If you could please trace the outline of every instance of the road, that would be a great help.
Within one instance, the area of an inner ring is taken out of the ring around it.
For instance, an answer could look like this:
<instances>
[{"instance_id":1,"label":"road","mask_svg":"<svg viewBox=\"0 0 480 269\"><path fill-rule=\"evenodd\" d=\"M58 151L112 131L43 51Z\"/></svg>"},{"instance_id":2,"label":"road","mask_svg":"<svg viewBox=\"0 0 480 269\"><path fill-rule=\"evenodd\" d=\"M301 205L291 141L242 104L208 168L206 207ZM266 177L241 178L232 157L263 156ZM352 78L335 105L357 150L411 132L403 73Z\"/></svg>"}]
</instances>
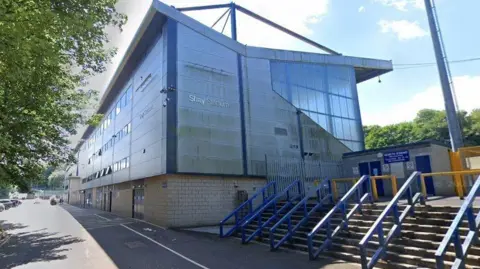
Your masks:
<instances>
[{"instance_id":1,"label":"road","mask_svg":"<svg viewBox=\"0 0 480 269\"><path fill-rule=\"evenodd\" d=\"M290 252L270 252L267 247L256 244L242 245L237 239L220 239L216 236L201 233L167 230L150 224L116 216L112 214L93 209L83 209L68 205L52 206L46 201L36 204L27 200L20 206L0 213L0 224L11 236L10 240L0 248L0 268L45 269L81 269L85 268L100 269L164 269L179 268L186 269L263 268L316 268L358 268L358 266L344 263L339 261L325 260L310 262L306 255Z\"/></svg>"}]
</instances>

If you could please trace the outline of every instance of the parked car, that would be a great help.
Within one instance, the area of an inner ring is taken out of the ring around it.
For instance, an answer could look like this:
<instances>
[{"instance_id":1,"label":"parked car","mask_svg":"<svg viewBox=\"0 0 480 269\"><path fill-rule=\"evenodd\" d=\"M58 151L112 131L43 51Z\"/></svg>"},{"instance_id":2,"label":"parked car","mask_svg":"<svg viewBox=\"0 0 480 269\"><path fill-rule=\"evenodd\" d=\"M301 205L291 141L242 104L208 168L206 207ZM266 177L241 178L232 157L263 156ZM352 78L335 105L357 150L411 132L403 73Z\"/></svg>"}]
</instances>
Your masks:
<instances>
[{"instance_id":1,"label":"parked car","mask_svg":"<svg viewBox=\"0 0 480 269\"><path fill-rule=\"evenodd\" d=\"M14 206L13 202L7 199L0 199L0 203L4 205L7 210L13 207L14 207Z\"/></svg>"},{"instance_id":2,"label":"parked car","mask_svg":"<svg viewBox=\"0 0 480 269\"><path fill-rule=\"evenodd\" d=\"M1 212L5 210L5 206L1 203L0 204L0 212Z\"/></svg>"},{"instance_id":3,"label":"parked car","mask_svg":"<svg viewBox=\"0 0 480 269\"><path fill-rule=\"evenodd\" d=\"M11 199L11 201L15 204L13 205L18 206L23 203L19 200L17 199Z\"/></svg>"}]
</instances>

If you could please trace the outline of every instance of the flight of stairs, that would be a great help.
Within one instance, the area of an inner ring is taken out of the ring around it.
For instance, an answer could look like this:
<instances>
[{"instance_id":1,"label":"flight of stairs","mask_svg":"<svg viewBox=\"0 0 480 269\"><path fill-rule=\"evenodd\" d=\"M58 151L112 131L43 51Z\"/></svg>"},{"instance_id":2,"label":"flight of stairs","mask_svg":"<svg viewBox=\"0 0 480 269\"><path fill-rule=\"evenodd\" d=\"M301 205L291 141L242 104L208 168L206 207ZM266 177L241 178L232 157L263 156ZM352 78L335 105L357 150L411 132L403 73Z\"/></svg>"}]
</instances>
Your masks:
<instances>
[{"instance_id":1,"label":"flight of stairs","mask_svg":"<svg viewBox=\"0 0 480 269\"><path fill-rule=\"evenodd\" d=\"M407 217L403 224L401 237L397 237L389 244L385 258L377 263L376 267L383 268L436 268L435 258L434 254L448 229L459 208L451 207L436 207L428 206L416 206L415 217ZM326 252L320 254L348 261L360 263L360 257L358 244L385 207L374 204L365 204L363 208L363 215L359 214L354 215L350 221L348 231L342 231L334 238L332 247ZM282 247L308 252L307 241L307 235L312 229L333 206L327 206L323 211L313 214L308 223L298 230L294 236L292 242L286 242ZM470 249L465 268L480 268L480 246L475 246ZM456 258L452 244L445 256L445 268L450 268ZM377 235L374 235L369 244L369 259L378 247ZM320 230L314 240L314 244L316 248L325 240L325 230ZM256 240L269 244L269 230L273 224L263 230L262 235ZM278 228L275 235L277 240L281 239L287 232L287 225L285 224ZM390 216L384 224L384 231L385 237L393 224L393 220ZM340 222L343 217L338 213L332 219L333 230ZM462 242L468 230L468 224L464 220L461 230ZM302 219L302 214L299 212L294 214L292 227ZM255 222L249 225L246 229L250 235L255 229ZM267 220L273 213L266 212L262 216L263 220ZM399 210L403 210L406 206L399 206ZM308 206L313 208L313 203ZM242 236L239 232L236 236ZM283 204L279 203L279 207Z\"/></svg>"}]
</instances>

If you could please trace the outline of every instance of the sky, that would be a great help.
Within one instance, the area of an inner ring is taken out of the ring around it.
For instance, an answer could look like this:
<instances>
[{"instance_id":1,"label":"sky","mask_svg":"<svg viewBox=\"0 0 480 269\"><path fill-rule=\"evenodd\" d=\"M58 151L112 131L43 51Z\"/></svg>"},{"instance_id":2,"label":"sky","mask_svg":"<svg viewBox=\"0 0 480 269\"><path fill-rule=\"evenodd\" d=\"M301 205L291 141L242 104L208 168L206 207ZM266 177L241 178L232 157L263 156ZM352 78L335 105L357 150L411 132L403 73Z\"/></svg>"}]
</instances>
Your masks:
<instances>
[{"instance_id":1,"label":"sky","mask_svg":"<svg viewBox=\"0 0 480 269\"><path fill-rule=\"evenodd\" d=\"M412 120L418 111L425 108L445 109L436 65L413 66L408 64L435 63L435 58L423 0L238 0L236 3L313 40L345 55L386 60L391 60L394 65L394 71L380 77L357 85L363 125L386 125ZM472 35L478 32L476 25L480 25L480 16L476 15L480 7L480 0L435 0L438 15L449 62L480 57L480 35ZM128 15L128 22L121 33L114 29L108 29L111 39L109 46L118 47L118 53L109 66L107 72L92 79L90 86L102 92L123 55L152 0L119 0L118 10ZM282 49L298 50L325 53L244 15L238 14L238 37L240 42L248 45ZM480 107L480 61L451 63L450 67L459 108L468 111ZM186 14L210 26L221 16L224 10L186 12ZM164 3L178 7L227 3L221 0L165 0ZM214 29L221 31L223 24L223 19ZM230 35L228 24L223 33Z\"/></svg>"}]
</instances>

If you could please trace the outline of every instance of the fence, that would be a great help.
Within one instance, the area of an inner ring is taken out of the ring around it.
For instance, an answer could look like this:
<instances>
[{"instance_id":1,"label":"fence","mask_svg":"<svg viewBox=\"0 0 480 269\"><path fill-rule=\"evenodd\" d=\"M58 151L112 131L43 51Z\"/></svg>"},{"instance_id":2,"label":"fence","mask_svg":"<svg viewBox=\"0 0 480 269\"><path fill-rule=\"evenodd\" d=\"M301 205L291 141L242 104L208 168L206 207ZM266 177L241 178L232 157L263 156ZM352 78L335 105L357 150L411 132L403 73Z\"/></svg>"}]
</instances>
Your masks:
<instances>
[{"instance_id":1,"label":"fence","mask_svg":"<svg viewBox=\"0 0 480 269\"><path fill-rule=\"evenodd\" d=\"M277 186L277 191L280 192L296 180L301 180L307 190L311 188L319 182L326 178L339 178L343 176L343 169L342 162L333 160L331 161L309 160L295 159L270 159L266 157L265 159L266 165L267 182L276 182Z\"/></svg>"}]
</instances>

